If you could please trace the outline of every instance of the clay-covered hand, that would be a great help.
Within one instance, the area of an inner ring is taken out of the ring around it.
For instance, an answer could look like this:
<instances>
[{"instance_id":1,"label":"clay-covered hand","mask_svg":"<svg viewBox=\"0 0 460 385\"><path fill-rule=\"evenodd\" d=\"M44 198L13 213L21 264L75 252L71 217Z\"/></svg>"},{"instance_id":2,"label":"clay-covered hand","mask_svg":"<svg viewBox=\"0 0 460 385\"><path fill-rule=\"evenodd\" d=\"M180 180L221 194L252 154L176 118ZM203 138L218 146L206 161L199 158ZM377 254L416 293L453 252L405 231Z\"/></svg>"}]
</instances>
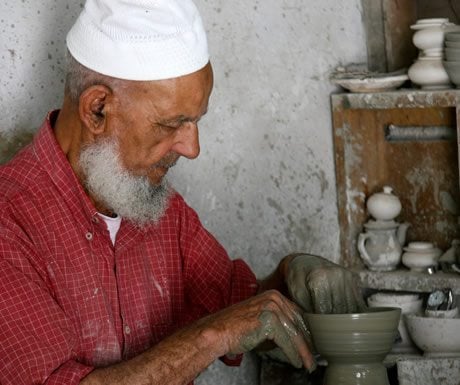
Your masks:
<instances>
[{"instance_id":1,"label":"clay-covered hand","mask_svg":"<svg viewBox=\"0 0 460 385\"><path fill-rule=\"evenodd\" d=\"M310 372L314 370L316 365L310 350L311 346L310 335L301 315L301 310L298 306L275 290L270 290L265 292L208 317L207 325L218 324L222 334L222 342L226 347L225 354L237 354L247 352L259 347L267 342L272 342L281 349L291 364L298 368L305 366Z\"/></svg>"},{"instance_id":2,"label":"clay-covered hand","mask_svg":"<svg viewBox=\"0 0 460 385\"><path fill-rule=\"evenodd\" d=\"M366 307L364 301L361 291L357 284L358 279L352 272L336 264L321 257L305 254L293 254L285 258L290 259L287 265L286 278L286 282L289 293L293 301L303 308L305 312L326 313L349 313L359 311Z\"/></svg>"}]
</instances>

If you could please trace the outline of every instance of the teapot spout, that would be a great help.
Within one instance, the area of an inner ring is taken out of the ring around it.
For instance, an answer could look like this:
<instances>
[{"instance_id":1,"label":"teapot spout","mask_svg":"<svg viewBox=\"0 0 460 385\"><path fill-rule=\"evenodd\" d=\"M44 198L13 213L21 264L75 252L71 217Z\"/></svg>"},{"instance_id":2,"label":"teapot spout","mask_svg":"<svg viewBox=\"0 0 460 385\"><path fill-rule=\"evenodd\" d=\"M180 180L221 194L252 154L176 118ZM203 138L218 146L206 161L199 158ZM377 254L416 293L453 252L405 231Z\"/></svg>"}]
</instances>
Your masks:
<instances>
[{"instance_id":1,"label":"teapot spout","mask_svg":"<svg viewBox=\"0 0 460 385\"><path fill-rule=\"evenodd\" d=\"M410 226L410 224L406 222L405 223L401 223L398 227L397 232L397 237L400 244L400 245L404 245L405 244L407 231Z\"/></svg>"}]
</instances>

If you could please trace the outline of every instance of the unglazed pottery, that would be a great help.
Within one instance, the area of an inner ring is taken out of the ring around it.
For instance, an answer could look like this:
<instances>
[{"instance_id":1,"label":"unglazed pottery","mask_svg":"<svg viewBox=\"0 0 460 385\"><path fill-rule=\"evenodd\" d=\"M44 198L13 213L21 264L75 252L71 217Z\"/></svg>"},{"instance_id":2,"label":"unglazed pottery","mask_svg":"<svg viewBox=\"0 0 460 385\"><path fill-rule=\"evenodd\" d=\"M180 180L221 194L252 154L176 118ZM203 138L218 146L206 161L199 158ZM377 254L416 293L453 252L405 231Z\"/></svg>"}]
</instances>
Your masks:
<instances>
[{"instance_id":1,"label":"unglazed pottery","mask_svg":"<svg viewBox=\"0 0 460 385\"><path fill-rule=\"evenodd\" d=\"M443 65L450 80L453 83L459 88L460 86L460 61L443 61Z\"/></svg>"},{"instance_id":2,"label":"unglazed pottery","mask_svg":"<svg viewBox=\"0 0 460 385\"><path fill-rule=\"evenodd\" d=\"M446 47L444 51L445 55L446 61L451 61L455 62L456 61L460 61L460 48L448 48Z\"/></svg>"},{"instance_id":3,"label":"unglazed pottery","mask_svg":"<svg viewBox=\"0 0 460 385\"><path fill-rule=\"evenodd\" d=\"M401 292L379 292L370 296L367 300L369 307L399 307L402 311L398 326L398 330L401 338L394 342L391 353L400 354L417 353L418 350L410 337L406 327L403 315L408 314L422 314L423 310L423 299L418 294L414 294Z\"/></svg>"},{"instance_id":4,"label":"unglazed pottery","mask_svg":"<svg viewBox=\"0 0 460 385\"><path fill-rule=\"evenodd\" d=\"M416 30L412 39L415 46L423 52L423 56L441 56L442 54L444 39L445 34L454 30L457 28L454 24L446 22L442 22L440 23L417 23L411 26L411 29Z\"/></svg>"},{"instance_id":5,"label":"unglazed pottery","mask_svg":"<svg viewBox=\"0 0 460 385\"><path fill-rule=\"evenodd\" d=\"M444 318L428 317L420 315L409 314L404 316L407 328L412 339L417 346L424 352L424 356L431 357L460 357L460 318Z\"/></svg>"},{"instance_id":6,"label":"unglazed pottery","mask_svg":"<svg viewBox=\"0 0 460 385\"><path fill-rule=\"evenodd\" d=\"M444 89L449 88L451 82L448 74L443 64L442 57L432 57L422 56L417 59L408 70L408 76L413 83L418 85L423 89L431 90L438 89Z\"/></svg>"},{"instance_id":7,"label":"unglazed pottery","mask_svg":"<svg viewBox=\"0 0 460 385\"><path fill-rule=\"evenodd\" d=\"M439 259L439 262L452 263L456 263L460 262L459 258L460 256L460 240L458 239L452 239L450 248L443 253Z\"/></svg>"},{"instance_id":8,"label":"unglazed pottery","mask_svg":"<svg viewBox=\"0 0 460 385\"><path fill-rule=\"evenodd\" d=\"M456 41L452 40L450 41L445 41L445 46L449 48L460 48L460 41Z\"/></svg>"},{"instance_id":9,"label":"unglazed pottery","mask_svg":"<svg viewBox=\"0 0 460 385\"><path fill-rule=\"evenodd\" d=\"M391 349L397 333L397 328L401 312L400 308L371 308L363 313L339 314L305 314L304 316L311 332L314 345L317 351L328 363L324 376L323 385L389 385L386 369L382 362Z\"/></svg>"},{"instance_id":10,"label":"unglazed pottery","mask_svg":"<svg viewBox=\"0 0 460 385\"><path fill-rule=\"evenodd\" d=\"M460 41L460 31L455 31L451 32L447 32L445 35L445 41Z\"/></svg>"},{"instance_id":11,"label":"unglazed pottery","mask_svg":"<svg viewBox=\"0 0 460 385\"><path fill-rule=\"evenodd\" d=\"M402 206L398 197L392 193L393 189L389 186L384 186L382 192L375 193L369 197L366 203L367 210L371 216L377 220L385 221L388 220L392 220L398 216L401 211Z\"/></svg>"},{"instance_id":12,"label":"unglazed pottery","mask_svg":"<svg viewBox=\"0 0 460 385\"><path fill-rule=\"evenodd\" d=\"M428 267L437 267L439 258L442 254L442 250L436 247L430 242L410 242L408 246L404 248L404 252L402 256L402 263L412 271L419 272L425 272Z\"/></svg>"},{"instance_id":13,"label":"unglazed pottery","mask_svg":"<svg viewBox=\"0 0 460 385\"><path fill-rule=\"evenodd\" d=\"M440 24L449 22L449 18L424 18L422 19L418 19L416 22L416 24L424 25L425 24L435 24L433 25Z\"/></svg>"},{"instance_id":14,"label":"unglazed pottery","mask_svg":"<svg viewBox=\"0 0 460 385\"><path fill-rule=\"evenodd\" d=\"M371 220L364 224L365 232L358 235L358 250L361 257L368 269L375 271L390 271L396 269L401 262L402 246L405 242L406 233L409 226L407 223L400 224L394 221L373 221Z\"/></svg>"},{"instance_id":15,"label":"unglazed pottery","mask_svg":"<svg viewBox=\"0 0 460 385\"><path fill-rule=\"evenodd\" d=\"M425 315L426 317L439 318L458 318L459 312L458 307L454 307L454 308L447 310L433 310L425 309Z\"/></svg>"}]
</instances>

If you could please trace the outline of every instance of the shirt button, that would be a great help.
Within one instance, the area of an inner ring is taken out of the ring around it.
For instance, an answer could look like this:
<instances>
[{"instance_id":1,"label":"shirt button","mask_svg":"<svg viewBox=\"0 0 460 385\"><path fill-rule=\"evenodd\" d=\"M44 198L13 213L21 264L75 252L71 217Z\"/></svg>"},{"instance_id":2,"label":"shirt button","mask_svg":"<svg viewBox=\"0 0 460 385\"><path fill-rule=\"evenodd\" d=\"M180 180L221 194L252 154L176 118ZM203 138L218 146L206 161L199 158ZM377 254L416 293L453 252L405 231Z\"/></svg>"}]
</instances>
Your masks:
<instances>
[{"instance_id":1,"label":"shirt button","mask_svg":"<svg viewBox=\"0 0 460 385\"><path fill-rule=\"evenodd\" d=\"M91 232L87 232L85 236L87 240L91 241L93 238L93 234Z\"/></svg>"},{"instance_id":2,"label":"shirt button","mask_svg":"<svg viewBox=\"0 0 460 385\"><path fill-rule=\"evenodd\" d=\"M125 332L125 334L129 335L130 333L130 328L127 324L124 328Z\"/></svg>"},{"instance_id":3,"label":"shirt button","mask_svg":"<svg viewBox=\"0 0 460 385\"><path fill-rule=\"evenodd\" d=\"M92 218L93 223L99 223L99 219L97 215L94 215Z\"/></svg>"}]
</instances>

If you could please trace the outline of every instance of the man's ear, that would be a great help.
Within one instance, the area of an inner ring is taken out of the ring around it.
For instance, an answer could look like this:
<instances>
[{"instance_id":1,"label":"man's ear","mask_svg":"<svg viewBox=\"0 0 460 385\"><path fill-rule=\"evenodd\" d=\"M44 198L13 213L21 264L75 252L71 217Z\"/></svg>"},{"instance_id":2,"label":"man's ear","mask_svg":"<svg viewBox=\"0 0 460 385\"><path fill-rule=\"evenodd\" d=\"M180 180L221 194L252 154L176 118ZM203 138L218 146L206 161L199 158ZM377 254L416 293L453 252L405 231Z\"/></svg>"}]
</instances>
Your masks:
<instances>
[{"instance_id":1,"label":"man's ear","mask_svg":"<svg viewBox=\"0 0 460 385\"><path fill-rule=\"evenodd\" d=\"M112 93L109 87L102 85L94 85L83 91L79 99L79 115L81 120L88 130L95 135L103 133L105 129L105 121L106 123L105 115L106 105Z\"/></svg>"}]
</instances>

